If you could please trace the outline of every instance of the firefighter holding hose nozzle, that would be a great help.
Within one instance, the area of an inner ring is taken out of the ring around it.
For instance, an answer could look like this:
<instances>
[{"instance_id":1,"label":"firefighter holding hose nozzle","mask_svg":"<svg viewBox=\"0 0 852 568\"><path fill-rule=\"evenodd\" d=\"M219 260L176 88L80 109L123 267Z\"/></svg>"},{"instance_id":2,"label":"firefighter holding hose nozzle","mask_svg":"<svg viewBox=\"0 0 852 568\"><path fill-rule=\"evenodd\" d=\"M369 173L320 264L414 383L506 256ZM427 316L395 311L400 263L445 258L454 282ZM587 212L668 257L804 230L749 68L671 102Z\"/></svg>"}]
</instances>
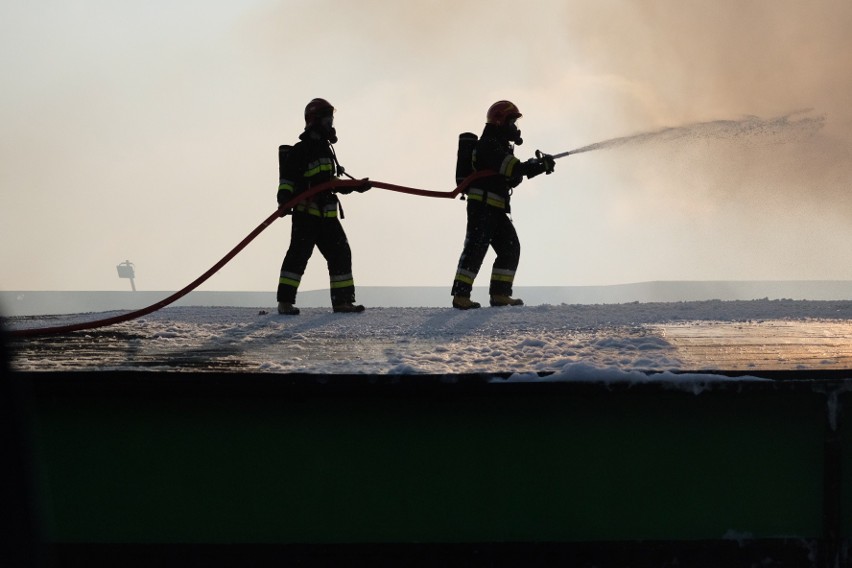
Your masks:
<instances>
[{"instance_id":1,"label":"firefighter holding hose nozzle","mask_svg":"<svg viewBox=\"0 0 852 568\"><path fill-rule=\"evenodd\" d=\"M491 170L494 174L475 181L467 191L467 219L465 240L452 288L452 307L463 310L479 308L481 304L471 300L472 286L489 247L493 247L497 256L493 264L489 289L490 305L495 307L524 305L521 299L512 297L512 287L520 256L520 243L510 216L510 200L513 188L519 185L524 177L530 179L542 173L551 174L554 170L555 162L552 156L537 152L536 157L522 162L514 156L514 145L523 144L521 133L516 123L522 116L516 105L509 101L502 100L493 104L487 111L486 124L479 140L473 133L460 134L459 153L456 175L458 182L474 171Z\"/></svg>"}]
</instances>

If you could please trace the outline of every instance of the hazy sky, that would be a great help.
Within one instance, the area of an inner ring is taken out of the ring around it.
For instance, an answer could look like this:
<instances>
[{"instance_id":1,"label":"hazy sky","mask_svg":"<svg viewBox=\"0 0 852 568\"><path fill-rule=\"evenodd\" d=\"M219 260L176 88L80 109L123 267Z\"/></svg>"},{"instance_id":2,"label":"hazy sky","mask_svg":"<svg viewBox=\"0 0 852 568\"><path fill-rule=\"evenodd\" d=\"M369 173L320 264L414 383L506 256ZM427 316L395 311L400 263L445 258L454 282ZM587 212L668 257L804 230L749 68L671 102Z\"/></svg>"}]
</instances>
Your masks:
<instances>
[{"instance_id":1,"label":"hazy sky","mask_svg":"<svg viewBox=\"0 0 852 568\"><path fill-rule=\"evenodd\" d=\"M540 149L553 154L614 137L692 123L755 116L771 118L806 109L826 120L823 128L810 137L760 136L674 141L590 152L558 160L555 174L524 182L513 194L513 216L523 247L516 285L593 285L657 280L852 279L852 3L847 0L588 0L516 1L475 0L397 1L150 0L145 2L6 0L0 1L0 227L0 290L129 290L114 266L127 259L135 263L139 290L179 290L216 262L276 208L278 144L295 142L303 127L303 107L313 97L324 97L337 107L338 157L352 175L445 192L454 188L456 140L461 131L481 132L487 107L498 99L512 99L525 115L520 124L526 143L515 151L524 160ZM358 285L451 286L464 236L465 202L408 196L375 189L364 195L342 196ZM291 226L287 218L278 221L200 289L274 291ZM317 250L303 280L303 289L327 288L327 269ZM486 285L494 253L489 253L476 285Z\"/></svg>"}]
</instances>

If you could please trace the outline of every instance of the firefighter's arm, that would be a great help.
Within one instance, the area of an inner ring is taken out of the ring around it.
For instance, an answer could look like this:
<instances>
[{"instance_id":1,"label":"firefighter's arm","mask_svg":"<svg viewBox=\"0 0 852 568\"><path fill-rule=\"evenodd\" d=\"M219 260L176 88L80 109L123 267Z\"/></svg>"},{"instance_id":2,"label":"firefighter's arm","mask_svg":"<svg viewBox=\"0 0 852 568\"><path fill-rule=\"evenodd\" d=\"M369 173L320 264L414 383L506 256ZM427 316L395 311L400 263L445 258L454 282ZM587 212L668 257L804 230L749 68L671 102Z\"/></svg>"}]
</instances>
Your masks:
<instances>
[{"instance_id":1,"label":"firefighter's arm","mask_svg":"<svg viewBox=\"0 0 852 568\"><path fill-rule=\"evenodd\" d=\"M281 179L278 187L277 196L277 202L280 206L291 200L295 193L295 185L292 181L285 179Z\"/></svg>"},{"instance_id":2,"label":"firefighter's arm","mask_svg":"<svg viewBox=\"0 0 852 568\"><path fill-rule=\"evenodd\" d=\"M532 158L518 165L520 174L525 176L530 179L542 173L551 174L555 168L555 159L550 155L541 153L540 151L536 151L536 158Z\"/></svg>"}]
</instances>

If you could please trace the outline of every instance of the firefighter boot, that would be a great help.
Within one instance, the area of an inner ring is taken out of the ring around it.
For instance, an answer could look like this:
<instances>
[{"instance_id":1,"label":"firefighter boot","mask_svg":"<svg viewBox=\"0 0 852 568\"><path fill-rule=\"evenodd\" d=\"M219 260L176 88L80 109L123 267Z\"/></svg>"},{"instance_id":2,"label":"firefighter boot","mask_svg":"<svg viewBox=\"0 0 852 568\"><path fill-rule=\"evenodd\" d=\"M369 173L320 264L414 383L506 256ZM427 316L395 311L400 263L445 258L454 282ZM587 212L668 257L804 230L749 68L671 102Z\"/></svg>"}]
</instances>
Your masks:
<instances>
[{"instance_id":1,"label":"firefighter boot","mask_svg":"<svg viewBox=\"0 0 852 568\"><path fill-rule=\"evenodd\" d=\"M490 295L490 304L492 307L511 306L520 306L524 305L523 300L504 295Z\"/></svg>"},{"instance_id":2,"label":"firefighter boot","mask_svg":"<svg viewBox=\"0 0 852 568\"><path fill-rule=\"evenodd\" d=\"M480 308L480 304L471 300L469 296L455 295L454 294L453 299L452 306L457 309L464 310Z\"/></svg>"},{"instance_id":3,"label":"firefighter boot","mask_svg":"<svg viewBox=\"0 0 852 568\"><path fill-rule=\"evenodd\" d=\"M282 302L278 302L278 313L282 315L298 315L300 312L299 308L295 307L292 303Z\"/></svg>"},{"instance_id":4,"label":"firefighter boot","mask_svg":"<svg viewBox=\"0 0 852 568\"><path fill-rule=\"evenodd\" d=\"M344 303L333 305L333 313L359 313L365 311L365 307L362 305L355 305L350 302L346 302L348 303Z\"/></svg>"}]
</instances>

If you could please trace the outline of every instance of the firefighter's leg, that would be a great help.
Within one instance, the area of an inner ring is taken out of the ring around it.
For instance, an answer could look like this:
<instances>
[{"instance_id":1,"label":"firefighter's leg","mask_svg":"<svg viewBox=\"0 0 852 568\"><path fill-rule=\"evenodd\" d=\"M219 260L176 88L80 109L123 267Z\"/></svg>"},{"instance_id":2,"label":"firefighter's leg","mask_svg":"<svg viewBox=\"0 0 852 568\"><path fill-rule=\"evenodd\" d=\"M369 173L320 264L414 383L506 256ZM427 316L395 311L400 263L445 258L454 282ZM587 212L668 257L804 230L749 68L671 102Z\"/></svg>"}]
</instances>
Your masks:
<instances>
[{"instance_id":1,"label":"firefighter's leg","mask_svg":"<svg viewBox=\"0 0 852 568\"><path fill-rule=\"evenodd\" d=\"M295 213L292 217L291 239L289 247L282 264L277 291L277 301L290 304L294 304L300 281L315 246L319 227L319 219L304 213Z\"/></svg>"},{"instance_id":2,"label":"firefighter's leg","mask_svg":"<svg viewBox=\"0 0 852 568\"><path fill-rule=\"evenodd\" d=\"M332 306L337 306L354 303L355 297L354 278L352 272L352 263L351 250L344 230L339 220L335 218L327 218L322 221L323 228L317 241L317 245L327 262L330 281L330 293Z\"/></svg>"},{"instance_id":3,"label":"firefighter's leg","mask_svg":"<svg viewBox=\"0 0 852 568\"><path fill-rule=\"evenodd\" d=\"M481 203L468 201L467 212L467 221L464 245L459 261L451 292L453 296L469 297L472 290L473 283L479 271L489 246L491 239L490 207Z\"/></svg>"},{"instance_id":4,"label":"firefighter's leg","mask_svg":"<svg viewBox=\"0 0 852 568\"><path fill-rule=\"evenodd\" d=\"M489 292L491 296L511 296L514 278L519 263L520 253L520 245L517 233L511 220L506 213L495 216L495 224L492 245L497 255L492 268Z\"/></svg>"}]
</instances>

